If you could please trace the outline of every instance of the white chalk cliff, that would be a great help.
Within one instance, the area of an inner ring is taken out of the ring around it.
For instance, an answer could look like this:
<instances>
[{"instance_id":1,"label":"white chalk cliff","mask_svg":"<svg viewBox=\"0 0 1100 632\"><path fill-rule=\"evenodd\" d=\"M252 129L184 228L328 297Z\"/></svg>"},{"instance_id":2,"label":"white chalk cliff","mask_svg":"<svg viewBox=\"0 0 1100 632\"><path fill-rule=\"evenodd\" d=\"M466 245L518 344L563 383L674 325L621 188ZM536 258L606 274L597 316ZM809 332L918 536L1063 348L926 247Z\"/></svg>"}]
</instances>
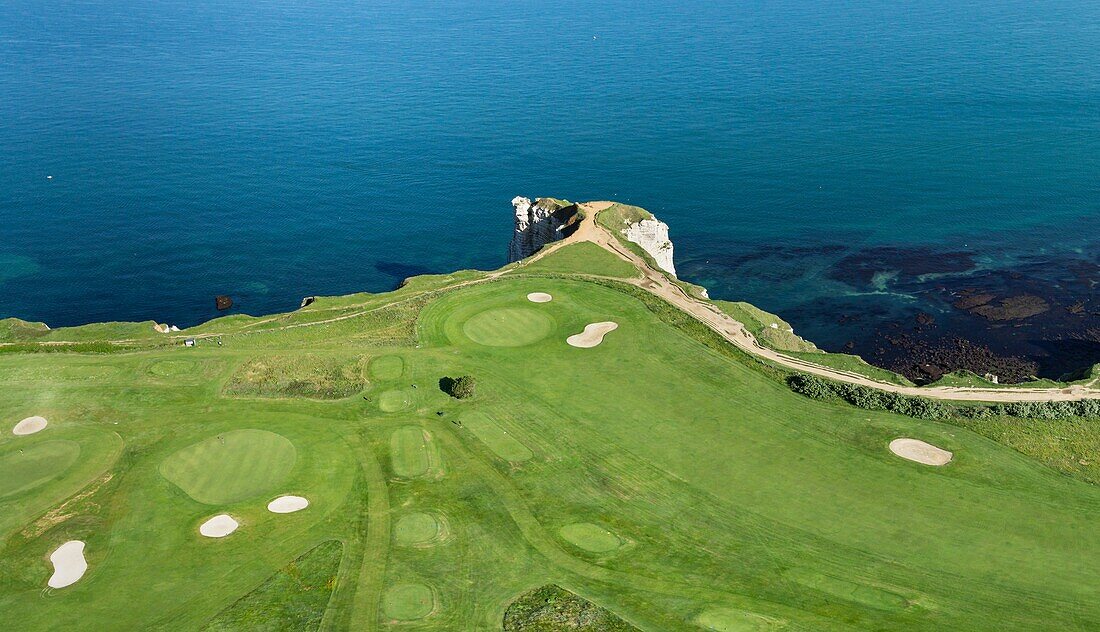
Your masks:
<instances>
[{"instance_id":1,"label":"white chalk cliff","mask_svg":"<svg viewBox=\"0 0 1100 632\"><path fill-rule=\"evenodd\" d=\"M668 236L668 225L654 218L641 220L628 226L622 231L626 239L638 245L650 255L661 269L676 277L673 258L673 245Z\"/></svg>"},{"instance_id":2,"label":"white chalk cliff","mask_svg":"<svg viewBox=\"0 0 1100 632\"><path fill-rule=\"evenodd\" d=\"M514 233L509 248L509 261L517 261L532 255L545 245L564 237L563 229L573 214L566 211L571 205L552 198L538 198L533 202L525 197L517 196L512 201L515 213L515 222Z\"/></svg>"},{"instance_id":3,"label":"white chalk cliff","mask_svg":"<svg viewBox=\"0 0 1100 632\"><path fill-rule=\"evenodd\" d=\"M514 208L514 232L509 248L509 260L514 262L532 255L545 245L563 238L576 229L576 206L568 202L552 198L536 198L534 202L525 197L517 196L511 201ZM668 234L668 225L642 210L646 217L622 228L622 233L625 238L639 246L650 255L658 267L676 277L673 256L673 246Z\"/></svg>"}]
</instances>

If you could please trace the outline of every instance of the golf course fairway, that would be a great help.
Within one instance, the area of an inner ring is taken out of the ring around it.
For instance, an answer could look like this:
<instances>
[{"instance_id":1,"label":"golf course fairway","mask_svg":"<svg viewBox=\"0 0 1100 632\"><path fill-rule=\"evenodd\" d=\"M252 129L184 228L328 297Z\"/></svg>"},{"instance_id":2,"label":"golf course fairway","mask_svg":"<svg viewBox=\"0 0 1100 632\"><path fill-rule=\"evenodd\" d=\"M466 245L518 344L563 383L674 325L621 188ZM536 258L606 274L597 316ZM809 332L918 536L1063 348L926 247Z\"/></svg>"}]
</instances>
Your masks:
<instances>
[{"instance_id":1,"label":"golf course fairway","mask_svg":"<svg viewBox=\"0 0 1100 632\"><path fill-rule=\"evenodd\" d=\"M1063 467L989 419L968 425L920 419L796 394L783 381L790 371L748 355L629 279L617 254L562 243L545 250L530 271L523 262L498 271L417 277L390 293L318 298L306 308L275 317L229 316L172 335L121 324L50 330L48 354L29 341L0 357L0 491L0 613L12 630L502 630L529 630L591 630L584 620L610 621L608 629L657 631L1100 630L1100 490L1075 463L1098 455L1076 454ZM68 542L85 543L86 573L63 589L47 589L53 571L49 555ZM900 457L888 447L900 437L919 441L950 455L933 466ZM279 367L264 373L262 397L226 389L261 367ZM18 420L40 413L51 421L45 431L20 437L8 431ZM1013 418L1002 427L1026 427L1048 451L1059 431ZM199 526L219 515L232 516L231 535L205 538ZM475 378L477 390L459 400L440 387L460 375ZM545 605L526 600L555 594L555 627L532 627ZM1100 446L1100 423L1076 424L1073 431ZM569 337L612 322L578 349Z\"/></svg>"}]
</instances>

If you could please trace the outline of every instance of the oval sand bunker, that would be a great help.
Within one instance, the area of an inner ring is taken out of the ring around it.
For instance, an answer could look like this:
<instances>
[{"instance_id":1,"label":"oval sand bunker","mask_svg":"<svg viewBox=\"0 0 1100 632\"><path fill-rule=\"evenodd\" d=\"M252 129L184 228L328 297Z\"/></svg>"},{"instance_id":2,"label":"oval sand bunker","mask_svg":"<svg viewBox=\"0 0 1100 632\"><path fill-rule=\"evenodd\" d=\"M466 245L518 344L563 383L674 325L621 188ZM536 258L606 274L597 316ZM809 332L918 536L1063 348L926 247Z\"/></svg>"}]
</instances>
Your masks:
<instances>
[{"instance_id":1,"label":"oval sand bunker","mask_svg":"<svg viewBox=\"0 0 1100 632\"><path fill-rule=\"evenodd\" d=\"M567 338L567 343L572 346L582 348L589 348L594 347L602 343L604 336L618 327L617 323L609 321L588 324L582 333L573 335Z\"/></svg>"},{"instance_id":2,"label":"oval sand bunker","mask_svg":"<svg viewBox=\"0 0 1100 632\"><path fill-rule=\"evenodd\" d=\"M306 498L299 496L288 495L277 498L269 503L267 507L270 512L280 514L285 514L299 511L308 507L309 502Z\"/></svg>"},{"instance_id":3,"label":"oval sand bunker","mask_svg":"<svg viewBox=\"0 0 1100 632\"><path fill-rule=\"evenodd\" d=\"M22 436L36 433L46 428L47 424L47 420L43 417L39 416L33 416L24 419L17 423L13 429L13 434Z\"/></svg>"},{"instance_id":4,"label":"oval sand bunker","mask_svg":"<svg viewBox=\"0 0 1100 632\"><path fill-rule=\"evenodd\" d=\"M219 538L224 537L234 532L239 525L237 521L227 514L221 514L211 518L202 524L199 528L200 534L206 537L215 538Z\"/></svg>"},{"instance_id":5,"label":"oval sand bunker","mask_svg":"<svg viewBox=\"0 0 1100 632\"><path fill-rule=\"evenodd\" d=\"M84 542L75 540L66 542L56 549L50 556L50 560L54 567L54 572L48 581L48 586L52 588L63 588L75 583L83 576L87 569L87 564L83 554L85 546Z\"/></svg>"},{"instance_id":6,"label":"oval sand bunker","mask_svg":"<svg viewBox=\"0 0 1100 632\"><path fill-rule=\"evenodd\" d=\"M953 456L952 452L945 450L920 440L909 438L899 438L890 442L889 449L895 454L903 458L923 464L935 466L941 466L950 462Z\"/></svg>"},{"instance_id":7,"label":"oval sand bunker","mask_svg":"<svg viewBox=\"0 0 1100 632\"><path fill-rule=\"evenodd\" d=\"M542 292L534 292L528 294L527 297L528 300L535 303L543 303L550 302L554 298L550 294Z\"/></svg>"}]
</instances>

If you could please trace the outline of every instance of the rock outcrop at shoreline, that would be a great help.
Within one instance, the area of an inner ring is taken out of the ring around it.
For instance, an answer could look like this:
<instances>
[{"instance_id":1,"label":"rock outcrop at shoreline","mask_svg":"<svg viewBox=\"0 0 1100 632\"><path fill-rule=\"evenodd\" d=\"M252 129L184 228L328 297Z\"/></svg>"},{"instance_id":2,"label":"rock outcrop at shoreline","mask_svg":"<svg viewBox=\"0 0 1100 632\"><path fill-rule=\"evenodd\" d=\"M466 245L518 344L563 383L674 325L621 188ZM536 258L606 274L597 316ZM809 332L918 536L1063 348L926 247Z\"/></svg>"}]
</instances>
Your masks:
<instances>
[{"instance_id":1,"label":"rock outcrop at shoreline","mask_svg":"<svg viewBox=\"0 0 1100 632\"><path fill-rule=\"evenodd\" d=\"M676 277L673 257L673 245L668 235L669 231L668 225L652 216L629 225L622 231L626 239L638 245L650 255L662 270Z\"/></svg>"},{"instance_id":2,"label":"rock outcrop at shoreline","mask_svg":"<svg viewBox=\"0 0 1100 632\"><path fill-rule=\"evenodd\" d=\"M515 224L514 232L509 248L509 261L514 262L530 256L547 244L561 239L571 234L572 221L578 213L577 206L566 201L550 198L537 198L533 203L529 198L518 196L512 200L515 214L514 220Z\"/></svg>"}]
</instances>

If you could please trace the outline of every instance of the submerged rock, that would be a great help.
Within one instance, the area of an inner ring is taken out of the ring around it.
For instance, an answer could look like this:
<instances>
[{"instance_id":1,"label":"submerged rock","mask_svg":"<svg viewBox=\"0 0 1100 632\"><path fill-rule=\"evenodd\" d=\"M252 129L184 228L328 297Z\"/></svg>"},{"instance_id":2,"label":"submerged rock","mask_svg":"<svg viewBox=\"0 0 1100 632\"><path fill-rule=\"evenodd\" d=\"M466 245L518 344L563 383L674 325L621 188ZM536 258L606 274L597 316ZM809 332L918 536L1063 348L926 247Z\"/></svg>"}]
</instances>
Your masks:
<instances>
[{"instance_id":1,"label":"submerged rock","mask_svg":"<svg viewBox=\"0 0 1100 632\"><path fill-rule=\"evenodd\" d=\"M1032 295L1020 295L1002 299L998 304L987 303L968 310L972 313L993 321L1016 320L1023 320L1050 310L1050 304L1043 298Z\"/></svg>"},{"instance_id":2,"label":"submerged rock","mask_svg":"<svg viewBox=\"0 0 1100 632\"><path fill-rule=\"evenodd\" d=\"M215 305L217 310L221 311L229 309L234 305L233 301L231 297L224 295L220 295L215 297Z\"/></svg>"}]
</instances>

